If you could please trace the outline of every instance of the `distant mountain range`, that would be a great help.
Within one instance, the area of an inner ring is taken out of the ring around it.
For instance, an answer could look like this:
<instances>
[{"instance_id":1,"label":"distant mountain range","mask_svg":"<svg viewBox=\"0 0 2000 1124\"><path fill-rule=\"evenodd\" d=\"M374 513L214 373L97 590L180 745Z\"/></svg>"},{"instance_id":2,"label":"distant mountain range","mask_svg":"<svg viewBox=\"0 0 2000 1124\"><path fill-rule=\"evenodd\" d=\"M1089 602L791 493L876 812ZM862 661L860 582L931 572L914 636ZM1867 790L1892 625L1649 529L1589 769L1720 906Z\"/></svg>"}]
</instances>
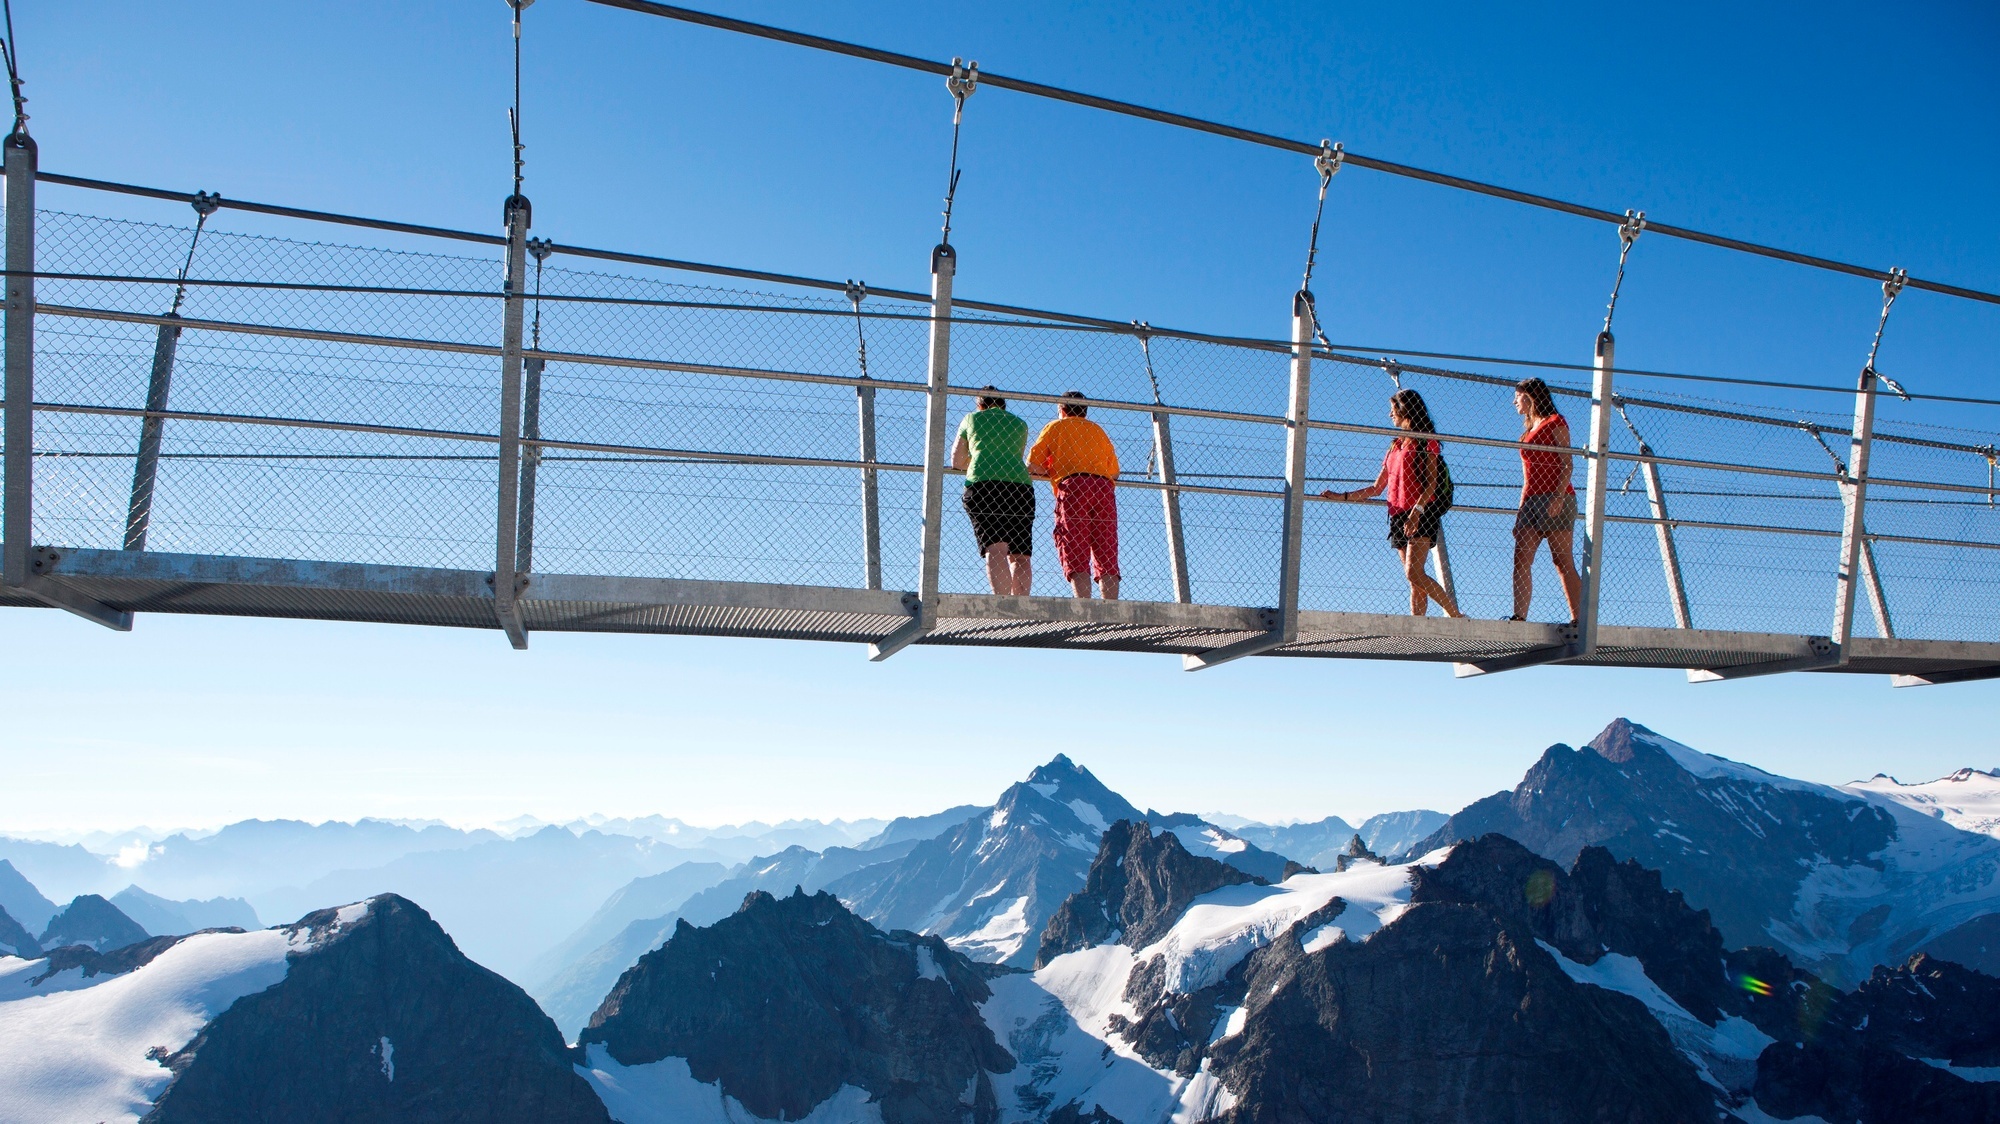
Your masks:
<instances>
[{"instance_id":1,"label":"distant mountain range","mask_svg":"<svg viewBox=\"0 0 2000 1124\"><path fill-rule=\"evenodd\" d=\"M183 1121L316 1118L337 1104L343 1117L423 1124L510 1118L582 1124L933 1124L1132 1124L1427 1120L1548 1122L1989 1121L2000 1113L2000 980L1923 954L1840 990L1767 948L1736 949L1654 871L1587 845L1567 869L1498 834L1453 844L1398 865L1364 857L1328 874L1296 873L1278 886L1185 848L1175 833L1123 819L1107 826L1083 884L1042 934L1033 971L977 963L938 937L871 926L829 893L752 894L710 927L684 923L622 975L573 1048L519 988L466 959L422 909L394 894L317 912L281 929L154 938L107 953L72 945L35 960L0 960L0 1118Z\"/></svg>"},{"instance_id":2,"label":"distant mountain range","mask_svg":"<svg viewBox=\"0 0 2000 1124\"><path fill-rule=\"evenodd\" d=\"M1888 799L1962 829L2000 838L2000 771L1965 768L1937 780L1918 784L1905 784L1886 774L1840 786L1844 791L1873 798Z\"/></svg>"},{"instance_id":3,"label":"distant mountain range","mask_svg":"<svg viewBox=\"0 0 2000 1124\"><path fill-rule=\"evenodd\" d=\"M773 839L805 840L738 858L745 836L680 833L664 817L468 833L434 824L311 825L259 820L108 857L65 845L0 840L0 1118L177 1119L302 1118L326 1103L411 1122L501 1117L584 1121L1059 1124L1440 1119L1547 1121L1993 1120L2000 1109L2000 839L1990 832L2000 776L1971 769L1915 786L1882 776L1838 787L1799 782L1706 754L1621 719L1579 749L1551 746L1517 785L1448 816L1422 811L1284 825L1140 809L1060 754L987 804L883 822L773 825ZM78 872L80 853L117 892L46 896L29 869ZM173 899L158 889L228 886L232 877L259 890ZM283 882L288 854L311 879ZM304 920L260 930L258 914Z\"/></svg>"}]
</instances>

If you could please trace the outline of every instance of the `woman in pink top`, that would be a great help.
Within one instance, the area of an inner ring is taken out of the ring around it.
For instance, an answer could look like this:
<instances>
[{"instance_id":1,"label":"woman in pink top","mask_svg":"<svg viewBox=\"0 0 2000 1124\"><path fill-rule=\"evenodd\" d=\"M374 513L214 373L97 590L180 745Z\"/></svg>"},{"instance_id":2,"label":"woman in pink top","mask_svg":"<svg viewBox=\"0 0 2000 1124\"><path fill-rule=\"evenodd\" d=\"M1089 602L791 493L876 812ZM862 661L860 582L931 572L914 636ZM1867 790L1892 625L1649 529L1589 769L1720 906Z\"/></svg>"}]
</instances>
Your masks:
<instances>
[{"instance_id":1,"label":"woman in pink top","mask_svg":"<svg viewBox=\"0 0 2000 1124\"><path fill-rule=\"evenodd\" d=\"M1523 444L1549 446L1566 451L1537 452L1522 449L1523 485L1514 529L1513 586L1513 615L1508 619L1525 621L1532 599L1532 565L1537 549L1545 539L1564 589L1573 624L1577 619L1580 596L1580 577L1575 566L1572 533L1578 511L1571 477L1570 433L1566 422L1557 411L1548 385L1537 377L1517 382L1513 405L1524 418Z\"/></svg>"},{"instance_id":2,"label":"woman in pink top","mask_svg":"<svg viewBox=\"0 0 2000 1124\"><path fill-rule=\"evenodd\" d=\"M1441 521L1450 501L1439 494L1445 474L1439 441L1412 436L1393 439L1375 481L1367 487L1346 492L1322 491L1323 498L1352 502L1385 495L1388 511L1388 540L1401 559L1410 588L1411 614L1425 616L1433 598L1450 618L1463 616L1448 592L1425 572L1425 561L1441 531ZM1422 397L1413 389L1401 389L1390 397L1390 416L1395 426L1415 434L1435 434L1435 428Z\"/></svg>"}]
</instances>

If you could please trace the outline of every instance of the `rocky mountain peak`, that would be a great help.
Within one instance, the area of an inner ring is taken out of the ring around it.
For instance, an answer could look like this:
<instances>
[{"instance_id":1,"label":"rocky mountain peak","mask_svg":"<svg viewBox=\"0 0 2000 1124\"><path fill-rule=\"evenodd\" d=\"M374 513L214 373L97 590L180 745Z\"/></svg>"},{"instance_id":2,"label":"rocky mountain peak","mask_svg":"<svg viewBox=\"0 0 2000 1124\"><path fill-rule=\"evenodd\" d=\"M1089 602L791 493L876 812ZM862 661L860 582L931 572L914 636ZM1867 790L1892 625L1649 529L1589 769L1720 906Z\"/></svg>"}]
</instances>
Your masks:
<instances>
[{"instance_id":1,"label":"rocky mountain peak","mask_svg":"<svg viewBox=\"0 0 2000 1124\"><path fill-rule=\"evenodd\" d=\"M1335 858L1335 872L1344 872L1360 862L1368 862L1380 865L1384 863L1384 859L1368 847L1359 833L1355 833L1344 851Z\"/></svg>"},{"instance_id":2,"label":"rocky mountain peak","mask_svg":"<svg viewBox=\"0 0 2000 1124\"><path fill-rule=\"evenodd\" d=\"M987 1124L999 1114L989 1074L1011 1070L1015 1061L996 1042L977 1009L991 994L981 969L938 939L904 931L883 932L852 913L830 894L798 891L783 899L761 891L748 894L738 912L704 929L682 923L666 944L642 957L619 981L578 1041L595 1067L633 1067L682 1058L695 1081L715 1085L757 1117L798 1120L848 1085L867 1091L887 1124L966 1120Z\"/></svg>"},{"instance_id":3,"label":"rocky mountain peak","mask_svg":"<svg viewBox=\"0 0 2000 1124\"><path fill-rule=\"evenodd\" d=\"M399 895L385 894L362 903L314 912L282 930L290 948L281 982L236 1000L180 1050L161 1059L177 1076L144 1120L149 1124L226 1120L324 1119L333 1105L344 1119L391 1119L419 1124L502 1119L529 1119L567 1124L608 1124L608 1113L573 1067L560 1033L521 988L467 959L427 912Z\"/></svg>"},{"instance_id":4,"label":"rocky mountain peak","mask_svg":"<svg viewBox=\"0 0 2000 1124\"><path fill-rule=\"evenodd\" d=\"M1119 820L1105 831L1083 887L1064 902L1044 930L1036 959L1037 968L1068 952L1113 940L1133 948L1143 948L1164 935L1197 897L1222 887L1263 881L1220 861L1190 854L1172 832L1154 833L1146 821Z\"/></svg>"},{"instance_id":5,"label":"rocky mountain peak","mask_svg":"<svg viewBox=\"0 0 2000 1124\"><path fill-rule=\"evenodd\" d=\"M1633 740L1634 734L1649 734L1653 732L1620 716L1613 720L1597 736L1586 743L1586 747L1608 760L1618 764L1631 761L1635 755Z\"/></svg>"},{"instance_id":6,"label":"rocky mountain peak","mask_svg":"<svg viewBox=\"0 0 2000 1124\"><path fill-rule=\"evenodd\" d=\"M1026 802L1033 804L1048 803L1067 810L1066 819L1073 819L1097 832L1119 819L1138 819L1140 812L1124 798L1108 788L1086 768L1074 764L1066 755L1059 754L1049 762L1033 770L1025 781L1009 787L995 806L1005 811Z\"/></svg>"},{"instance_id":7,"label":"rocky mountain peak","mask_svg":"<svg viewBox=\"0 0 2000 1124\"><path fill-rule=\"evenodd\" d=\"M150 934L101 895L89 894L79 896L52 918L47 929L38 940L44 949L71 945L84 945L96 951L108 951L146 940Z\"/></svg>"}]
</instances>

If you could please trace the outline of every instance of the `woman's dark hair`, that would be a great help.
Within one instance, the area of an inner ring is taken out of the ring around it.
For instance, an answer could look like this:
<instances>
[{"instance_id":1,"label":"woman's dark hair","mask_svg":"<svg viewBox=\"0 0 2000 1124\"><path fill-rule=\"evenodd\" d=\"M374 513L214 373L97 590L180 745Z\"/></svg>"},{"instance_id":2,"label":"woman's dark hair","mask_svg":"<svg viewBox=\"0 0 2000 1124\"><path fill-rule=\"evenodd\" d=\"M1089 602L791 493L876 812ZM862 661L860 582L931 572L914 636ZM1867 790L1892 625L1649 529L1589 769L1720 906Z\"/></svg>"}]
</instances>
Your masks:
<instances>
[{"instance_id":1,"label":"woman's dark hair","mask_svg":"<svg viewBox=\"0 0 2000 1124\"><path fill-rule=\"evenodd\" d=\"M997 387L989 384L980 389L984 392L993 392L991 393L982 393L977 402L978 408L982 410L992 408L1005 408L1006 404L1005 400L997 394Z\"/></svg>"},{"instance_id":2,"label":"woman's dark hair","mask_svg":"<svg viewBox=\"0 0 2000 1124\"><path fill-rule=\"evenodd\" d=\"M1393 393L1390 398L1391 408L1403 419L1408 422L1411 431L1421 433L1436 433L1435 427L1423 398L1416 390L1404 388Z\"/></svg>"},{"instance_id":3,"label":"woman's dark hair","mask_svg":"<svg viewBox=\"0 0 2000 1124\"><path fill-rule=\"evenodd\" d=\"M1066 417L1084 417L1087 413L1087 406L1080 403L1076 404L1063 403L1059 407L1060 414ZM1064 393L1062 397L1066 399L1084 399L1085 395L1080 391L1072 390Z\"/></svg>"},{"instance_id":4,"label":"woman's dark hair","mask_svg":"<svg viewBox=\"0 0 2000 1124\"><path fill-rule=\"evenodd\" d=\"M1518 381L1515 385L1515 390L1528 396L1537 416L1544 417L1556 416L1558 412L1549 388L1542 379L1532 377Z\"/></svg>"}]
</instances>

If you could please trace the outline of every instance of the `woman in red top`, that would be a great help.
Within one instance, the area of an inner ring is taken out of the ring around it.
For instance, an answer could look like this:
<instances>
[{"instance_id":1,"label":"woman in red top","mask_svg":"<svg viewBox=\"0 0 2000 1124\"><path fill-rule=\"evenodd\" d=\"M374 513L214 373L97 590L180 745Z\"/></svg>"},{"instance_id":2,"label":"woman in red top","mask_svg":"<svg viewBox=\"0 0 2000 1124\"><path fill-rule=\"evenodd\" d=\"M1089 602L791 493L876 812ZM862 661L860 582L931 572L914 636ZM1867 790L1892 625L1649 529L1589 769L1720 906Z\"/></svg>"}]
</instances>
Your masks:
<instances>
[{"instance_id":1,"label":"woman in red top","mask_svg":"<svg viewBox=\"0 0 2000 1124\"><path fill-rule=\"evenodd\" d=\"M1578 618L1581 581L1574 562L1572 533L1577 511L1574 489L1570 482L1572 454L1566 452L1533 452L1522 448L1523 484L1514 530L1513 587L1513 620L1525 620L1532 600L1532 563L1540 542L1548 541L1550 554L1560 576L1573 624ZM1568 448L1571 442L1567 423L1557 411L1547 384L1539 378L1528 378L1515 384L1514 406L1524 419L1523 444Z\"/></svg>"},{"instance_id":2,"label":"woman in red top","mask_svg":"<svg viewBox=\"0 0 2000 1124\"><path fill-rule=\"evenodd\" d=\"M1402 560L1405 577L1409 581L1411 614L1424 617L1433 598L1450 618L1463 616L1447 591L1425 572L1425 561L1441 531L1444 508L1437 491L1443 477L1440 442L1412 436L1393 439L1375 481L1367 487L1346 492L1322 491L1323 498L1345 501L1363 500L1386 493L1388 512L1388 540ZM1390 397L1390 417L1397 427L1416 434L1435 434L1435 428L1422 397L1413 389L1401 389Z\"/></svg>"}]
</instances>

